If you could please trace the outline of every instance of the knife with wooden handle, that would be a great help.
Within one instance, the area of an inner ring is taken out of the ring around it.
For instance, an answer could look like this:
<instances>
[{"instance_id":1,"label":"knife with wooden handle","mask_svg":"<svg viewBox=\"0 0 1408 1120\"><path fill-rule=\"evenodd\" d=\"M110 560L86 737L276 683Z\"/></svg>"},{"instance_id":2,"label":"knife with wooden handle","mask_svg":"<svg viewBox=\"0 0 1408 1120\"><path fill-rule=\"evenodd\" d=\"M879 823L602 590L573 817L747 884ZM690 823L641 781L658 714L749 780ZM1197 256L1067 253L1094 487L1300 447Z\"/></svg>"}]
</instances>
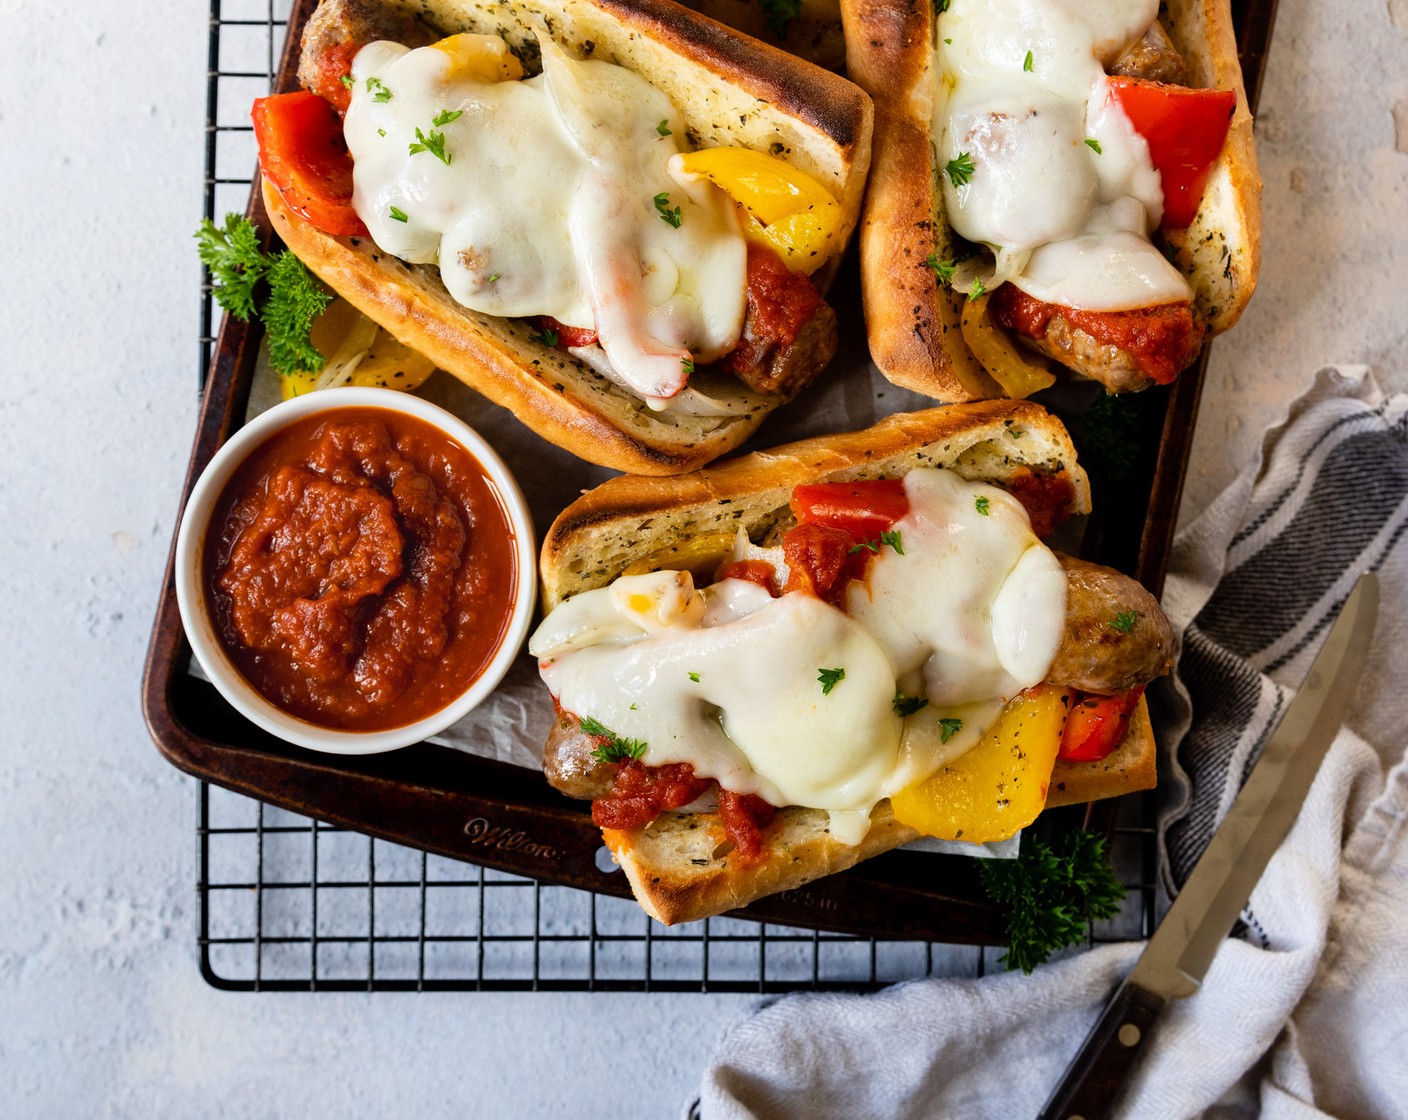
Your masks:
<instances>
[{"instance_id":1,"label":"knife with wooden handle","mask_svg":"<svg viewBox=\"0 0 1408 1120\"><path fill-rule=\"evenodd\" d=\"M1301 687L1212 840L1127 979L1120 985L1037 1120L1100 1120L1110 1114L1144 1046L1153 1023L1167 1001L1195 993L1270 858L1290 830L1321 763L1344 718L1364 666L1377 615L1379 593L1377 576L1368 572L1359 578Z\"/></svg>"}]
</instances>

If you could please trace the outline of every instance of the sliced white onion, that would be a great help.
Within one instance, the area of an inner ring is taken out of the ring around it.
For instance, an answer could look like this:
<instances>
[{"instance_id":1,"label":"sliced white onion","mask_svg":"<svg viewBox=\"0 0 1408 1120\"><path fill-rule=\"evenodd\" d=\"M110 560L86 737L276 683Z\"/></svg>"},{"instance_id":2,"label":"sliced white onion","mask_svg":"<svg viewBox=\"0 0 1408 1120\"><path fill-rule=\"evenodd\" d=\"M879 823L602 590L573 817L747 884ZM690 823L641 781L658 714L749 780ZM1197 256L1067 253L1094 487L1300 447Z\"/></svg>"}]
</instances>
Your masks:
<instances>
[{"instance_id":1,"label":"sliced white onion","mask_svg":"<svg viewBox=\"0 0 1408 1120\"><path fill-rule=\"evenodd\" d=\"M319 390L341 386L347 384L356 368L369 352L379 328L377 324L364 316L358 316L357 320L334 352L329 356L313 389Z\"/></svg>"},{"instance_id":2,"label":"sliced white onion","mask_svg":"<svg viewBox=\"0 0 1408 1120\"><path fill-rule=\"evenodd\" d=\"M976 294L993 291L1002 284L1022 274L1031 256L1031 249L998 248L994 262L989 263L986 254L979 254L960 263L956 266L951 284L954 290L970 296L975 293L975 285L981 285Z\"/></svg>"}]
</instances>

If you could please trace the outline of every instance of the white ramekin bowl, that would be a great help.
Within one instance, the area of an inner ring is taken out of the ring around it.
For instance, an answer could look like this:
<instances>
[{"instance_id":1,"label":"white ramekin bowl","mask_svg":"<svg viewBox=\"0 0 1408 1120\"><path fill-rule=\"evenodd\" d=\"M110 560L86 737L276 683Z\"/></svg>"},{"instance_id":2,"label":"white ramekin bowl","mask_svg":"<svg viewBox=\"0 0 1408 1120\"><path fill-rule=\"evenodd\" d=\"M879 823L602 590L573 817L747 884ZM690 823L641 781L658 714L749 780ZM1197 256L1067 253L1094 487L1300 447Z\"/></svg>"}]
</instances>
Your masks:
<instances>
[{"instance_id":1,"label":"white ramekin bowl","mask_svg":"<svg viewBox=\"0 0 1408 1120\"><path fill-rule=\"evenodd\" d=\"M370 754L408 746L441 731L470 712L494 690L521 649L532 620L537 594L536 548L532 518L518 484L496 452L478 433L445 409L413 395L386 389L353 387L319 391L290 399L264 412L235 433L210 461L191 492L176 540L175 579L180 616L196 657L215 687L233 707L258 726L292 744L320 751L348 755ZM512 615L500 644L485 670L452 703L413 723L392 729L360 732L321 727L288 714L265 698L245 680L226 654L207 605L203 557L209 522L228 481L249 455L280 430L307 416L351 408L374 408L409 415L433 425L463 447L481 464L512 528L517 571L516 596Z\"/></svg>"}]
</instances>

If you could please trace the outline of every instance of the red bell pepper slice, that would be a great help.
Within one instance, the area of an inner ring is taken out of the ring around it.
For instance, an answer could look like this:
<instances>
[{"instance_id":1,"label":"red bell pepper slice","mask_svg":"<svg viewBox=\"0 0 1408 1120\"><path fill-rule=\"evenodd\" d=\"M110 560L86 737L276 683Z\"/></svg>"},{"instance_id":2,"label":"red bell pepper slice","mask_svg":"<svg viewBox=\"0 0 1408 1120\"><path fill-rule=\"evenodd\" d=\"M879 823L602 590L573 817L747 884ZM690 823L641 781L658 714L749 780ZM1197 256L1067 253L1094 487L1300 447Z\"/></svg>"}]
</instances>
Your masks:
<instances>
[{"instance_id":1,"label":"red bell pepper slice","mask_svg":"<svg viewBox=\"0 0 1408 1120\"><path fill-rule=\"evenodd\" d=\"M353 162L343 138L341 120L331 105L313 93L302 91L256 99L252 115L262 172L292 210L327 234L366 237L368 230L353 208Z\"/></svg>"},{"instance_id":2,"label":"red bell pepper slice","mask_svg":"<svg viewBox=\"0 0 1408 1120\"><path fill-rule=\"evenodd\" d=\"M1211 172L1224 144L1236 106L1236 96L1232 90L1197 89L1133 78L1109 77L1110 98L1122 109L1136 131L1147 141L1152 162L1160 175L1165 199L1161 229L1180 229L1189 226L1196 214Z\"/></svg>"},{"instance_id":3,"label":"red bell pepper slice","mask_svg":"<svg viewBox=\"0 0 1408 1120\"><path fill-rule=\"evenodd\" d=\"M858 542L875 540L908 512L908 500L901 480L880 480L799 485L793 491L790 506L799 523L825 526L848 531Z\"/></svg>"},{"instance_id":4,"label":"red bell pepper slice","mask_svg":"<svg viewBox=\"0 0 1408 1120\"><path fill-rule=\"evenodd\" d=\"M1078 697L1070 709L1057 756L1060 760L1076 762L1098 761L1108 756L1124 738L1133 713L1144 690L1144 685L1112 696L1073 694Z\"/></svg>"},{"instance_id":5,"label":"red bell pepper slice","mask_svg":"<svg viewBox=\"0 0 1408 1120\"><path fill-rule=\"evenodd\" d=\"M589 346L597 342L598 334L594 329L573 327L562 323L550 315L536 316L534 320L541 330L551 332L557 339L556 346L563 348Z\"/></svg>"}]
</instances>

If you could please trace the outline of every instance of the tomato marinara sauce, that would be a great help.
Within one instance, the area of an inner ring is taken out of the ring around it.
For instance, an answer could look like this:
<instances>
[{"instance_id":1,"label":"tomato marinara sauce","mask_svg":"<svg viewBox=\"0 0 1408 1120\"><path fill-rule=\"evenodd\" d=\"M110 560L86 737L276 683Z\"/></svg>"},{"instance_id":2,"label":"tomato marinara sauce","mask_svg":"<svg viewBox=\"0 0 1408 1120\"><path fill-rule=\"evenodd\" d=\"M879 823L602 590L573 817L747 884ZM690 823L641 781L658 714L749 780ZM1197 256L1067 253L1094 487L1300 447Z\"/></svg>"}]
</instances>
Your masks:
<instances>
[{"instance_id":1,"label":"tomato marinara sauce","mask_svg":"<svg viewBox=\"0 0 1408 1120\"><path fill-rule=\"evenodd\" d=\"M340 730L375 731L404 726L437 712L466 690L488 665L506 632L514 607L517 567L511 523L481 464L459 444L426 421L382 408L351 408L312 415L271 436L234 474L216 505L205 542L203 574L221 643L238 670L266 699L305 721Z\"/></svg>"}]
</instances>

